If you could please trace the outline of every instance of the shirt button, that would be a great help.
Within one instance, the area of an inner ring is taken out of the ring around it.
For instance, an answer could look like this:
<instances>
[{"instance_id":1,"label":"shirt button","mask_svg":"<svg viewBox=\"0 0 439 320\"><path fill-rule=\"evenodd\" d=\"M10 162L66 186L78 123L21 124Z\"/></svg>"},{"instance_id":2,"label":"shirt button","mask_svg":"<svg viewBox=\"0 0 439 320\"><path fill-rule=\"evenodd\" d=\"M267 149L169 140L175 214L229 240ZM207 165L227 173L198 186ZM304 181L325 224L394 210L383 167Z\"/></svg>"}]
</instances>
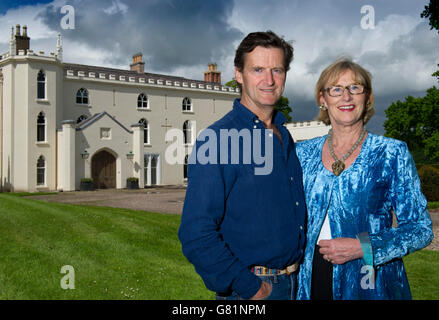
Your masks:
<instances>
[{"instance_id":1,"label":"shirt button","mask_svg":"<svg viewBox=\"0 0 439 320\"><path fill-rule=\"evenodd\" d=\"M299 230L303 230L303 227L302 226L298 227L301 229Z\"/></svg>"},{"instance_id":2,"label":"shirt button","mask_svg":"<svg viewBox=\"0 0 439 320\"><path fill-rule=\"evenodd\" d=\"M259 123L259 120L257 119L253 122L258 123Z\"/></svg>"},{"instance_id":3,"label":"shirt button","mask_svg":"<svg viewBox=\"0 0 439 320\"><path fill-rule=\"evenodd\" d=\"M252 127L255 129L258 127L255 125Z\"/></svg>"},{"instance_id":4,"label":"shirt button","mask_svg":"<svg viewBox=\"0 0 439 320\"><path fill-rule=\"evenodd\" d=\"M293 181L293 177L290 177L290 180Z\"/></svg>"},{"instance_id":5,"label":"shirt button","mask_svg":"<svg viewBox=\"0 0 439 320\"><path fill-rule=\"evenodd\" d=\"M299 202L296 202L296 206L299 206Z\"/></svg>"}]
</instances>

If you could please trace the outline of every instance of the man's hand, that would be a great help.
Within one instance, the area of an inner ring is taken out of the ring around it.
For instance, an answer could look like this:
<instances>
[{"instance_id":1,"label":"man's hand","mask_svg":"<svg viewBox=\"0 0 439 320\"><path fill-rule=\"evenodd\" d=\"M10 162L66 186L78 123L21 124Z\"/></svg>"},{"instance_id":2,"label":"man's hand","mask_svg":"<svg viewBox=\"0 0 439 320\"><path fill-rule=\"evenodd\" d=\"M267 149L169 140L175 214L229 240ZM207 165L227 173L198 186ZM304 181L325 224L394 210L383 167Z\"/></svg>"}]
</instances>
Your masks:
<instances>
[{"instance_id":1,"label":"man's hand","mask_svg":"<svg viewBox=\"0 0 439 320\"><path fill-rule=\"evenodd\" d=\"M323 256L324 259L334 264L343 264L349 261L363 257L363 254L360 241L354 238L337 238L329 240L321 240L318 244L320 247L319 251Z\"/></svg>"},{"instance_id":2,"label":"man's hand","mask_svg":"<svg viewBox=\"0 0 439 320\"><path fill-rule=\"evenodd\" d=\"M262 281L261 286L258 291L250 300L261 300L269 296L271 292L272 288L272 285L269 283L265 281Z\"/></svg>"}]
</instances>

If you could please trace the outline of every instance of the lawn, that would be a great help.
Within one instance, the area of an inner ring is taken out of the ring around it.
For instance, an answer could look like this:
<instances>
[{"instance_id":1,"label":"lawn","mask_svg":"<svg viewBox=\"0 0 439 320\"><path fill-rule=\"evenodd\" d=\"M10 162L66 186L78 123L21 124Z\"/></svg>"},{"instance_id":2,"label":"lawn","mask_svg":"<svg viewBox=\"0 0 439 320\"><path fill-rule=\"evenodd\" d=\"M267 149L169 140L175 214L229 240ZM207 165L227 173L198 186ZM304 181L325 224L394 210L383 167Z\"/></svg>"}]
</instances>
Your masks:
<instances>
[{"instance_id":1,"label":"lawn","mask_svg":"<svg viewBox=\"0 0 439 320\"><path fill-rule=\"evenodd\" d=\"M435 202L431 201L433 202L428 202L428 206L427 204L428 209L432 210L433 209L439 209L439 201L433 201Z\"/></svg>"},{"instance_id":2,"label":"lawn","mask_svg":"<svg viewBox=\"0 0 439 320\"><path fill-rule=\"evenodd\" d=\"M181 216L120 209L51 203L23 198L7 194L0 194L0 246L1 250L0 269L0 299L213 299L214 295L204 287L203 282L181 253L181 247L176 234ZM61 273L61 268L66 265L72 266L74 270L74 290L61 288L61 279L66 276L71 277L71 272Z\"/></svg>"},{"instance_id":3,"label":"lawn","mask_svg":"<svg viewBox=\"0 0 439 320\"><path fill-rule=\"evenodd\" d=\"M0 194L0 299L213 299L214 295L204 287L203 282L182 254L177 232L181 216L122 209L50 203L28 199L8 194ZM439 252L423 250L406 257L405 261L414 299L439 299ZM61 273L62 266L72 266L74 270L74 289L62 289L61 280L68 276L72 276L72 272Z\"/></svg>"}]
</instances>

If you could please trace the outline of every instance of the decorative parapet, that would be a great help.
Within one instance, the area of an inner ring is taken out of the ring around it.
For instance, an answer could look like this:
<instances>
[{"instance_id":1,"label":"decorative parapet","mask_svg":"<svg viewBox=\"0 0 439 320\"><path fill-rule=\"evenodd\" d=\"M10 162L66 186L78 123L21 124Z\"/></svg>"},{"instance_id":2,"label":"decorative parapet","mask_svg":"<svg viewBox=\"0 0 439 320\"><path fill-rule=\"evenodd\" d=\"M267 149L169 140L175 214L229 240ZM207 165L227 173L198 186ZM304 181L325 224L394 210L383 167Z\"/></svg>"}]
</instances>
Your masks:
<instances>
[{"instance_id":1,"label":"decorative parapet","mask_svg":"<svg viewBox=\"0 0 439 320\"><path fill-rule=\"evenodd\" d=\"M321 121L311 120L313 121L307 121L291 123L286 124L286 127L290 132L293 138L296 142L298 141L307 140L319 136L323 136L327 134L331 126L326 125Z\"/></svg>"},{"instance_id":2,"label":"decorative parapet","mask_svg":"<svg viewBox=\"0 0 439 320\"><path fill-rule=\"evenodd\" d=\"M293 127L297 127L314 126L327 126L321 121L311 120L313 121L308 121L298 122L287 124L290 125Z\"/></svg>"},{"instance_id":3,"label":"decorative parapet","mask_svg":"<svg viewBox=\"0 0 439 320\"><path fill-rule=\"evenodd\" d=\"M96 81L96 80L115 81L121 82L154 85L161 86L165 85L169 87L184 88L188 88L198 90L200 89L208 91L219 91L225 93L240 93L239 89L221 85L217 85L196 80L192 80L176 77L177 79L170 80L165 78L173 78L168 76L164 76L160 79L160 75L154 74L149 75L144 73L142 76L131 76L128 71L112 69L108 68L108 72L101 70L106 68L84 66L84 70L78 70L77 66L73 64L69 64L65 63L65 76L68 78L88 79ZM35 59L44 58L53 61L57 60L56 56L52 55L46 57L44 51L39 51L38 53L30 49L26 52L20 51L18 57L31 57ZM17 56L11 56L9 52L6 52L0 55L0 61L4 60L11 57L13 58ZM294 125L304 126L299 123ZM124 72L125 75L117 74Z\"/></svg>"},{"instance_id":4,"label":"decorative parapet","mask_svg":"<svg viewBox=\"0 0 439 320\"><path fill-rule=\"evenodd\" d=\"M177 80L172 80L155 77L148 77L148 74L143 75L147 77L132 76L127 73L125 75L121 74L117 74L118 70L112 69L113 73L109 72L91 71L87 67L83 70L78 70L66 69L66 76L70 78L73 77L77 77L83 79L89 78L92 79L98 79L122 82L156 85L159 86L177 87L184 88L201 89L211 91L218 91L226 93L239 93L239 88L233 88L222 85L214 85L210 83L199 83L202 81L192 80L185 81ZM159 74L154 76L160 76Z\"/></svg>"}]
</instances>

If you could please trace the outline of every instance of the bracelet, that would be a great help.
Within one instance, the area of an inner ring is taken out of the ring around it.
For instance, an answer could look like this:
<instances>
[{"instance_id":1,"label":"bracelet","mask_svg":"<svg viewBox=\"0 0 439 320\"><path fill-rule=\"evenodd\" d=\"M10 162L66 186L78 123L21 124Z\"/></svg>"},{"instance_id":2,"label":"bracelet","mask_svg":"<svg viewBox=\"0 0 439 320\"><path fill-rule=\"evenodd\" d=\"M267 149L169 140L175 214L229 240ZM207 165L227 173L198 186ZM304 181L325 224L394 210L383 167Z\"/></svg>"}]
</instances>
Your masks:
<instances>
[{"instance_id":1,"label":"bracelet","mask_svg":"<svg viewBox=\"0 0 439 320\"><path fill-rule=\"evenodd\" d=\"M372 248L368 232L363 232L359 234L358 233L357 238L360 242L363 253L363 259L366 265L374 266L373 265L373 255Z\"/></svg>"}]
</instances>

